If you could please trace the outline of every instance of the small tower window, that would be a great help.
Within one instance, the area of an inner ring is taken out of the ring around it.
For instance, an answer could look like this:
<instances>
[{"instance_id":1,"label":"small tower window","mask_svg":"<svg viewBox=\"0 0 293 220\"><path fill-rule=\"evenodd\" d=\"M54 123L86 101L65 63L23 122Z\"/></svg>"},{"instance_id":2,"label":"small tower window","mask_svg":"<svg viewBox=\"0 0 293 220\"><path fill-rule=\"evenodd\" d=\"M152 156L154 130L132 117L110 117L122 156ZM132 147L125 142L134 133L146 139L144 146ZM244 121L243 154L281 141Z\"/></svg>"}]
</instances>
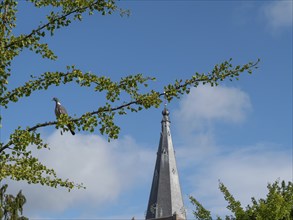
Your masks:
<instances>
[{"instance_id":1,"label":"small tower window","mask_svg":"<svg viewBox=\"0 0 293 220\"><path fill-rule=\"evenodd\" d=\"M166 155L167 155L167 153L166 149L163 149L163 154Z\"/></svg>"},{"instance_id":2,"label":"small tower window","mask_svg":"<svg viewBox=\"0 0 293 220\"><path fill-rule=\"evenodd\" d=\"M153 214L155 214L157 207L157 203L155 203L151 205L150 208L150 212Z\"/></svg>"}]
</instances>

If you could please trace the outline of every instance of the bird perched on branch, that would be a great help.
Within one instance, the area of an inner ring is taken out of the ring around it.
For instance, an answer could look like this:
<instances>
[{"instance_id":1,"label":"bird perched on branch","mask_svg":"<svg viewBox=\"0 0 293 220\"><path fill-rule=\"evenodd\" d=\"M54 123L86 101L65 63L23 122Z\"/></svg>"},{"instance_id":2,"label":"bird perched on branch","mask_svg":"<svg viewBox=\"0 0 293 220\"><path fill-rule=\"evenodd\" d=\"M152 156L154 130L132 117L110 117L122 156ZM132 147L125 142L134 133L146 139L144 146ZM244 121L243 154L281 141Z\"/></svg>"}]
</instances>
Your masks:
<instances>
[{"instance_id":1,"label":"bird perched on branch","mask_svg":"<svg viewBox=\"0 0 293 220\"><path fill-rule=\"evenodd\" d=\"M66 114L66 115L68 114L66 110L61 104L58 98L54 97L52 101L55 101L56 104L55 109L55 114L58 119L61 114ZM67 125L67 126L70 131L72 135L75 135L75 133L72 128L71 125ZM61 133L62 135L62 132Z\"/></svg>"}]
</instances>

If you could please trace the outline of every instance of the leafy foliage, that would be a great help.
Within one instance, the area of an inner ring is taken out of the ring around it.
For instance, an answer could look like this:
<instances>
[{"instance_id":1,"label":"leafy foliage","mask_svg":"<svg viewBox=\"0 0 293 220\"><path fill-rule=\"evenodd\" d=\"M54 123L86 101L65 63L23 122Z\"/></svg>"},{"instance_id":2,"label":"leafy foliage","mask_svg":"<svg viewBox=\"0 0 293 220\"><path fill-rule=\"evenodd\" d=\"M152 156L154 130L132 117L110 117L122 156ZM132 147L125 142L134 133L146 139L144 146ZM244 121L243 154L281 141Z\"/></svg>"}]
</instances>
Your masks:
<instances>
[{"instance_id":1,"label":"leafy foliage","mask_svg":"<svg viewBox=\"0 0 293 220\"><path fill-rule=\"evenodd\" d=\"M211 213L211 212L204 208L201 203L197 201L194 197L190 196L189 197L189 198L191 202L195 207L196 209L193 213L196 218L196 219L205 220L212 220Z\"/></svg>"},{"instance_id":2,"label":"leafy foliage","mask_svg":"<svg viewBox=\"0 0 293 220\"><path fill-rule=\"evenodd\" d=\"M23 207L26 202L26 199L20 190L16 197L13 196L9 194L6 194L6 190L8 186L7 183L0 188L0 219L7 220L28 220L28 218L21 216L23 211Z\"/></svg>"},{"instance_id":3,"label":"leafy foliage","mask_svg":"<svg viewBox=\"0 0 293 220\"><path fill-rule=\"evenodd\" d=\"M285 220L289 220L293 219L293 186L292 182L285 183L285 181L280 182L276 181L272 184L268 184L267 187L269 192L268 193L266 199L259 199L258 201L254 198L252 198L252 205L247 205L246 209L242 208L241 203L235 199L224 184L220 182L219 184L219 188L223 194L225 199L228 203L227 209L228 209L234 214L231 216L225 216L226 220ZM194 211L194 215L196 219L201 220L208 220L212 219L210 211L206 210L194 197L190 196L190 200L193 205L195 205L196 210ZM216 219L221 220L221 218L219 217Z\"/></svg>"},{"instance_id":4,"label":"leafy foliage","mask_svg":"<svg viewBox=\"0 0 293 220\"><path fill-rule=\"evenodd\" d=\"M9 90L7 86L12 72L12 60L25 49L31 50L45 59L55 60L58 58L45 42L46 38L54 35L56 30L69 26L74 21L81 21L83 16L98 13L105 15L111 14L115 12L124 13L122 9L118 8L114 0L65 0L61 1L53 0L27 0L37 8L46 7L51 11L45 16L47 21L43 21L27 34L22 34L18 36L13 36L13 31L16 26L17 0L2 0L0 6L0 77L0 87L1 91L0 102L1 107L8 109L10 103L16 103L24 97L28 97L39 91L48 89L54 86L60 86L72 83L105 95L106 103L102 106L98 106L94 109L74 118L64 114L55 121L42 122L32 126L15 128L7 143L0 142L0 181L6 178L17 180L24 180L30 183L47 185L53 187L65 187L70 190L74 187L83 187L83 185L58 178L54 170L47 167L31 154L32 149L49 149L48 144L44 142L39 129L44 127L53 126L66 131L69 125L75 130L91 132L99 131L103 135L107 135L109 141L118 138L120 127L114 123L115 117L125 115L131 112L136 112L153 107L158 108L165 97L169 101L188 93L191 87L196 87L201 84L208 84L216 87L221 81L237 79L243 71L250 73L257 67L259 60L234 67L231 59L215 66L210 73L195 73L190 79L182 80L177 80L172 84L166 85L161 91L147 90L151 82L156 80L152 77L147 77L140 74L130 75L115 81L108 77L89 72L84 72L74 66L68 66L62 71L41 73L31 77L22 86Z\"/></svg>"}]
</instances>

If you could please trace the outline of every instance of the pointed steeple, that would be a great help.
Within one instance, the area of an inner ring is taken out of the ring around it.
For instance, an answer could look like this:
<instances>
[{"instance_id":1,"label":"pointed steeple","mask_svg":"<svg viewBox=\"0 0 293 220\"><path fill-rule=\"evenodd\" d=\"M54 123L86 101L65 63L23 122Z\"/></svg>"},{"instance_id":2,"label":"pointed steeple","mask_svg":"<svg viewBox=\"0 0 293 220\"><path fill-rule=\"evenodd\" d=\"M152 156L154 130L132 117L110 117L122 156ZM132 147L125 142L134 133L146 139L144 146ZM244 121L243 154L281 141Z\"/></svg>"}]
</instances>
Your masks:
<instances>
[{"instance_id":1,"label":"pointed steeple","mask_svg":"<svg viewBox=\"0 0 293 220\"><path fill-rule=\"evenodd\" d=\"M179 179L176 163L175 155L171 136L170 127L169 112L165 106L165 107L162 113L163 117L161 122L162 126L160 141L158 149L156 163L153 178L151 190L146 215L146 219L153 219L165 217L172 217L175 213L178 219L186 220L185 208L184 208Z\"/></svg>"}]
</instances>

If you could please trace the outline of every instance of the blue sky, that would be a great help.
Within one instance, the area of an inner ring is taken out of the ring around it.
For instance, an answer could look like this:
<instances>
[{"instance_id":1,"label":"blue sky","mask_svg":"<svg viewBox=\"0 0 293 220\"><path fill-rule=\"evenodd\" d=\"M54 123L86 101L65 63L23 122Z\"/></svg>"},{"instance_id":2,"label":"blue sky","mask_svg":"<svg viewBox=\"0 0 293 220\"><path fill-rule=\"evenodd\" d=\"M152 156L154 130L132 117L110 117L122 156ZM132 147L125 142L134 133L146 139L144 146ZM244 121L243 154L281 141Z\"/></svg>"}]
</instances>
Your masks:
<instances>
[{"instance_id":1,"label":"blue sky","mask_svg":"<svg viewBox=\"0 0 293 220\"><path fill-rule=\"evenodd\" d=\"M29 80L31 75L39 75L46 71L65 71L67 65L74 65L82 70L112 77L117 80L126 75L140 73L158 78L149 87L162 90L163 86L181 78L185 79L191 77L194 72L209 72L215 64L233 58L234 65L241 64L261 58L260 68L251 75L244 74L239 81L227 82L216 88L205 87L201 86L191 90L191 94L169 104L173 142L176 154L183 196L188 215L191 220L192 208L187 197L193 195L215 214L226 215L226 204L217 187L219 178L246 207L252 196L259 198L265 196L267 183L277 179L292 180L292 1L122 1L117 4L123 8L130 9L131 13L130 17L121 17L117 14L106 16L95 15L57 31L54 37L46 37L46 41L59 57L56 62L44 60L28 51L24 51L13 61L13 73L9 87L14 88ZM113 218L118 219L143 218L147 206L159 137L162 106L158 109L152 109L120 118L116 120L121 127L120 139L109 143L97 133L92 134L80 133L73 137L68 134L62 135L53 128L43 128L42 133L51 146L51 151L35 152L45 164L54 168L60 176L85 183L87 190L75 190L69 193L63 189L54 189L20 182L16 183L9 181L11 193L22 189L28 201L25 207L25 214L32 218ZM7 110L2 110L3 120L1 139L6 141L9 135L18 125L27 126L55 119L52 97L57 96L72 116L97 109L104 97L84 88L79 88L72 84L61 87L53 87L46 91L38 92L28 98L23 98L17 104L12 103ZM20 2L17 33L28 32L44 18L42 12L34 9L24 2Z\"/></svg>"}]
</instances>

